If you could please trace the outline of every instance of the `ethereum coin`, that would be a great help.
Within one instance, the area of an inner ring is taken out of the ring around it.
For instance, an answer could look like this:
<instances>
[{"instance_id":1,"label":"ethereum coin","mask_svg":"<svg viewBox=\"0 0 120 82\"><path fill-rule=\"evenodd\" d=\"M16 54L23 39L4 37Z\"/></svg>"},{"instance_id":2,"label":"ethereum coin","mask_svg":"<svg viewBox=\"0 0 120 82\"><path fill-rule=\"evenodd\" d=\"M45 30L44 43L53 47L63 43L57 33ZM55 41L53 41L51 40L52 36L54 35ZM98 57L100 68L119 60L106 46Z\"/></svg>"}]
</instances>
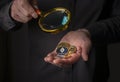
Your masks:
<instances>
[{"instance_id":1,"label":"ethereum coin","mask_svg":"<svg viewBox=\"0 0 120 82\"><path fill-rule=\"evenodd\" d=\"M57 52L57 56L62 57L66 56L67 55L69 51L70 45L71 44L63 42L59 44L58 44L56 52Z\"/></svg>"},{"instance_id":2,"label":"ethereum coin","mask_svg":"<svg viewBox=\"0 0 120 82\"><path fill-rule=\"evenodd\" d=\"M75 46L68 44L70 43L63 42L59 44L58 45L56 51L57 52L57 56L60 57L67 57L71 56L71 54L76 52L77 48Z\"/></svg>"}]
</instances>

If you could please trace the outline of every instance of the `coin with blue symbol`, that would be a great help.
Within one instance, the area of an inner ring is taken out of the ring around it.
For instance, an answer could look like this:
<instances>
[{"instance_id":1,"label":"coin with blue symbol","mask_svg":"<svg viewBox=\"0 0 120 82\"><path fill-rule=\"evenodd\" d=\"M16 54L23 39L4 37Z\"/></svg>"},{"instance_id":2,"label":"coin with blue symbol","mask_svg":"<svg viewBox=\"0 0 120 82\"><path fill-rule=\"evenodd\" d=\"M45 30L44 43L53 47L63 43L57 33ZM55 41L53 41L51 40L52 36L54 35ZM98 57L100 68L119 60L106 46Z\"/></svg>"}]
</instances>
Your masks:
<instances>
[{"instance_id":1,"label":"coin with blue symbol","mask_svg":"<svg viewBox=\"0 0 120 82\"><path fill-rule=\"evenodd\" d=\"M59 47L57 50L57 54L62 57L63 56L67 54L68 52L68 48L64 47Z\"/></svg>"},{"instance_id":2,"label":"coin with blue symbol","mask_svg":"<svg viewBox=\"0 0 120 82\"><path fill-rule=\"evenodd\" d=\"M58 45L56 50L57 56L58 57L64 58L63 57L65 58L66 56L66 58L71 56L71 54L76 52L77 48L75 46L68 44L70 43L63 42L59 44Z\"/></svg>"},{"instance_id":3,"label":"coin with blue symbol","mask_svg":"<svg viewBox=\"0 0 120 82\"><path fill-rule=\"evenodd\" d=\"M70 45L70 44L63 42L59 44L58 44L56 52L57 52L57 56L60 57L65 57L68 53Z\"/></svg>"}]
</instances>

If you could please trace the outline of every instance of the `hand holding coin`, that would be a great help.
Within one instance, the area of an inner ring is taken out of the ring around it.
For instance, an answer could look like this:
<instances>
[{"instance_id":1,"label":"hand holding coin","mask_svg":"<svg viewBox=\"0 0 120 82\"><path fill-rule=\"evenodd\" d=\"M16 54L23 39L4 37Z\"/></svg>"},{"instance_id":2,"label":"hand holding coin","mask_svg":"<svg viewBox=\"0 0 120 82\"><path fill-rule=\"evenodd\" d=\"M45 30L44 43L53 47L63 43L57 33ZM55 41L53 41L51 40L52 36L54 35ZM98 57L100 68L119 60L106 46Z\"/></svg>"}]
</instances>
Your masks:
<instances>
[{"instance_id":1,"label":"hand holding coin","mask_svg":"<svg viewBox=\"0 0 120 82\"><path fill-rule=\"evenodd\" d=\"M88 55L91 45L91 41L89 37L87 32L85 31L84 33L84 30L76 30L78 31L73 31L69 32L65 35L63 37L60 41L56 48L56 49L51 52L44 58L45 62L46 62L50 63L59 67L66 67L70 66L80 60L81 57L84 61L87 61L88 59Z\"/></svg>"}]
</instances>

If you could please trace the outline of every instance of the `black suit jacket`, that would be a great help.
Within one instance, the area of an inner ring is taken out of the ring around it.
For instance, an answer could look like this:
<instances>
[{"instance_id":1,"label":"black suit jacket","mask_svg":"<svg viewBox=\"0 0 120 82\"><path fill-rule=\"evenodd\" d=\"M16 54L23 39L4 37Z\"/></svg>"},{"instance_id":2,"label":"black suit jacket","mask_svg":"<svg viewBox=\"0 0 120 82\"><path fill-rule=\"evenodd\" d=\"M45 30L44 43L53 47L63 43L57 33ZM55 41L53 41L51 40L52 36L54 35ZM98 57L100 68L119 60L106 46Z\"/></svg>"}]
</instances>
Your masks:
<instances>
[{"instance_id":1,"label":"black suit jacket","mask_svg":"<svg viewBox=\"0 0 120 82\"><path fill-rule=\"evenodd\" d=\"M104 82L107 80L109 72L108 66L107 55L107 44L113 42L118 42L120 39L120 1L118 0L86 0L88 1L82 0L50 0L52 1L44 0L40 0L39 3L39 7L42 11L46 11L52 8L57 7L64 7L70 10L72 14L72 18L69 27L69 29L60 33L55 35L46 33L42 31L41 30L38 25L36 20L34 19L27 23L28 24L23 24L19 26L20 28L16 30L14 30L14 28L18 28L18 24L16 27L15 25L17 24L13 22L10 18L8 13L10 0L2 0L0 6L0 20L1 28L8 31L4 37L7 37L5 38L1 38L2 40L4 39L6 43L4 49L8 52L6 53L7 57L7 62L5 66L3 67L8 68L3 71L5 78L9 76L8 81L17 82L56 82L54 81L61 82L67 82L65 81L72 82ZM91 35L91 39L93 43L93 46L89 54L89 62L84 62L81 58L77 63L73 64L72 68L67 69L63 69L44 62L43 58L51 51L54 49L59 41L65 34L71 30L76 30L81 28L85 28L88 29ZM1 53L2 56L5 53ZM6 80L4 79L3 78L3 82Z\"/></svg>"}]
</instances>

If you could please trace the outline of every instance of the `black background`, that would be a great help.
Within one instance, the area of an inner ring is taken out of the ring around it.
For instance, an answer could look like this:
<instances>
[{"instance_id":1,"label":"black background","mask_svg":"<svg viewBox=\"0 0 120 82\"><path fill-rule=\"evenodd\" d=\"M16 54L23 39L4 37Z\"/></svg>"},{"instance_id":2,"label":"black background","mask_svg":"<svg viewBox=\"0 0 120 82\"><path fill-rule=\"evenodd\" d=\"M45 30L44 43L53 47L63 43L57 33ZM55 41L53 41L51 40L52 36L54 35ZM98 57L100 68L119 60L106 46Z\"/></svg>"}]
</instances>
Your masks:
<instances>
[{"instance_id":1,"label":"black background","mask_svg":"<svg viewBox=\"0 0 120 82\"><path fill-rule=\"evenodd\" d=\"M120 82L120 43L115 43L117 44L110 44L108 47L108 56L109 60L110 74L109 81L107 82Z\"/></svg>"}]
</instances>

